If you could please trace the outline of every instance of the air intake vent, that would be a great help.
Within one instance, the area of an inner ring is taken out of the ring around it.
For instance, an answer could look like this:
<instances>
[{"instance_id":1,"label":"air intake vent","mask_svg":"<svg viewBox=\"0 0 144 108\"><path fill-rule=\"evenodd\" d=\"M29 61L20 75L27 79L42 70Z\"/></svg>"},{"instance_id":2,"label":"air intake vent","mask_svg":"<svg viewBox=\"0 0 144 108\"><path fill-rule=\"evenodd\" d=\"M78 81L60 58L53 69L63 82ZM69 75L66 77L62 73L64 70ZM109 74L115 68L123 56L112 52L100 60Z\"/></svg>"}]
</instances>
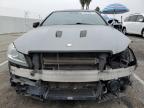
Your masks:
<instances>
[{"instance_id":1,"label":"air intake vent","mask_svg":"<svg viewBox=\"0 0 144 108\"><path fill-rule=\"evenodd\" d=\"M84 30L80 32L80 36L81 38L86 37L87 33L87 32L88 31Z\"/></svg>"},{"instance_id":2,"label":"air intake vent","mask_svg":"<svg viewBox=\"0 0 144 108\"><path fill-rule=\"evenodd\" d=\"M62 31L56 31L56 38L61 38L62 36Z\"/></svg>"}]
</instances>

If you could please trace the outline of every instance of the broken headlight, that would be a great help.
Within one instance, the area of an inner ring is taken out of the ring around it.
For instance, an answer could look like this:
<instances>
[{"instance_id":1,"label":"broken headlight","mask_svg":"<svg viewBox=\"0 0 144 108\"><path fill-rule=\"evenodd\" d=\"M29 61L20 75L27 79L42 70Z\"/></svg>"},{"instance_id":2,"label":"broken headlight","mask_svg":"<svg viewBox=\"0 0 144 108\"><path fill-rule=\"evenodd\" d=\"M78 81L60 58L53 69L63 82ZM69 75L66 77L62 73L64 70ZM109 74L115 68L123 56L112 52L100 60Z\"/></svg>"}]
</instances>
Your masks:
<instances>
[{"instance_id":1,"label":"broken headlight","mask_svg":"<svg viewBox=\"0 0 144 108\"><path fill-rule=\"evenodd\" d=\"M26 66L27 68L28 65L23 54L17 51L14 45L15 44L10 44L8 48L8 52L7 53L8 59L10 62L24 66Z\"/></svg>"},{"instance_id":2,"label":"broken headlight","mask_svg":"<svg viewBox=\"0 0 144 108\"><path fill-rule=\"evenodd\" d=\"M114 69L122 68L126 68L130 66L136 66L137 68L137 60L135 56L133 51L129 48L126 49L126 50L120 53L114 55L109 58L109 63L111 68Z\"/></svg>"}]
</instances>

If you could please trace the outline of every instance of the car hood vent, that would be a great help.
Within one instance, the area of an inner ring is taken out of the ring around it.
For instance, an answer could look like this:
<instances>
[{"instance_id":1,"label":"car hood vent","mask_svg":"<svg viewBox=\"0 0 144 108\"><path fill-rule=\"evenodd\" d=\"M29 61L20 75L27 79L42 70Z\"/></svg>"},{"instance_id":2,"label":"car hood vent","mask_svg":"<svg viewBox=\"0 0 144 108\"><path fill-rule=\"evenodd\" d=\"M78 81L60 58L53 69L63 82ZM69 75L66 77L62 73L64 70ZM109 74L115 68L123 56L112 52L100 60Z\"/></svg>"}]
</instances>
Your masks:
<instances>
[{"instance_id":1,"label":"car hood vent","mask_svg":"<svg viewBox=\"0 0 144 108\"><path fill-rule=\"evenodd\" d=\"M87 31L86 30L82 30L80 33L80 36L81 38L86 37L87 33Z\"/></svg>"},{"instance_id":2,"label":"car hood vent","mask_svg":"<svg viewBox=\"0 0 144 108\"><path fill-rule=\"evenodd\" d=\"M56 38L61 38L62 36L62 31L56 31Z\"/></svg>"}]
</instances>

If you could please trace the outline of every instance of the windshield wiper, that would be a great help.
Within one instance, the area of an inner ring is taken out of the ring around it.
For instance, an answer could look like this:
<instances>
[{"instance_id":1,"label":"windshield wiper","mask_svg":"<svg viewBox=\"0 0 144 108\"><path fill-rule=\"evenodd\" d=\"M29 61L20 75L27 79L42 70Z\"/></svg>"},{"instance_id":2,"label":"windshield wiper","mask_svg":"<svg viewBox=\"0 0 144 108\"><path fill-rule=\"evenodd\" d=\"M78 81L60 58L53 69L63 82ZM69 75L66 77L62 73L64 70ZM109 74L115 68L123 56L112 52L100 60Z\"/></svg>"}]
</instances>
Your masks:
<instances>
[{"instance_id":1,"label":"windshield wiper","mask_svg":"<svg viewBox=\"0 0 144 108\"><path fill-rule=\"evenodd\" d=\"M86 23L76 22L78 23L68 24L54 24L57 25L95 25L93 24Z\"/></svg>"},{"instance_id":2,"label":"windshield wiper","mask_svg":"<svg viewBox=\"0 0 144 108\"><path fill-rule=\"evenodd\" d=\"M78 22L74 24L81 25L93 25L95 24L84 23Z\"/></svg>"}]
</instances>

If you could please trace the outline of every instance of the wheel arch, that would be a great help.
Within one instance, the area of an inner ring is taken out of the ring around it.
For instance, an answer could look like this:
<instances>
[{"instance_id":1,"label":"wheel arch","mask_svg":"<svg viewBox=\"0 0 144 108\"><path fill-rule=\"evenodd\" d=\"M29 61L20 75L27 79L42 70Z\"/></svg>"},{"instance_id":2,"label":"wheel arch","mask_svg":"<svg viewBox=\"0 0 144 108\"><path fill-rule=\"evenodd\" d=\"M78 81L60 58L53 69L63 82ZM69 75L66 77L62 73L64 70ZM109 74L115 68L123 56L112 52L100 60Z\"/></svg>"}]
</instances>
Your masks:
<instances>
[{"instance_id":1,"label":"wheel arch","mask_svg":"<svg viewBox=\"0 0 144 108\"><path fill-rule=\"evenodd\" d=\"M126 26L124 26L123 25L122 30L126 29Z\"/></svg>"}]
</instances>

